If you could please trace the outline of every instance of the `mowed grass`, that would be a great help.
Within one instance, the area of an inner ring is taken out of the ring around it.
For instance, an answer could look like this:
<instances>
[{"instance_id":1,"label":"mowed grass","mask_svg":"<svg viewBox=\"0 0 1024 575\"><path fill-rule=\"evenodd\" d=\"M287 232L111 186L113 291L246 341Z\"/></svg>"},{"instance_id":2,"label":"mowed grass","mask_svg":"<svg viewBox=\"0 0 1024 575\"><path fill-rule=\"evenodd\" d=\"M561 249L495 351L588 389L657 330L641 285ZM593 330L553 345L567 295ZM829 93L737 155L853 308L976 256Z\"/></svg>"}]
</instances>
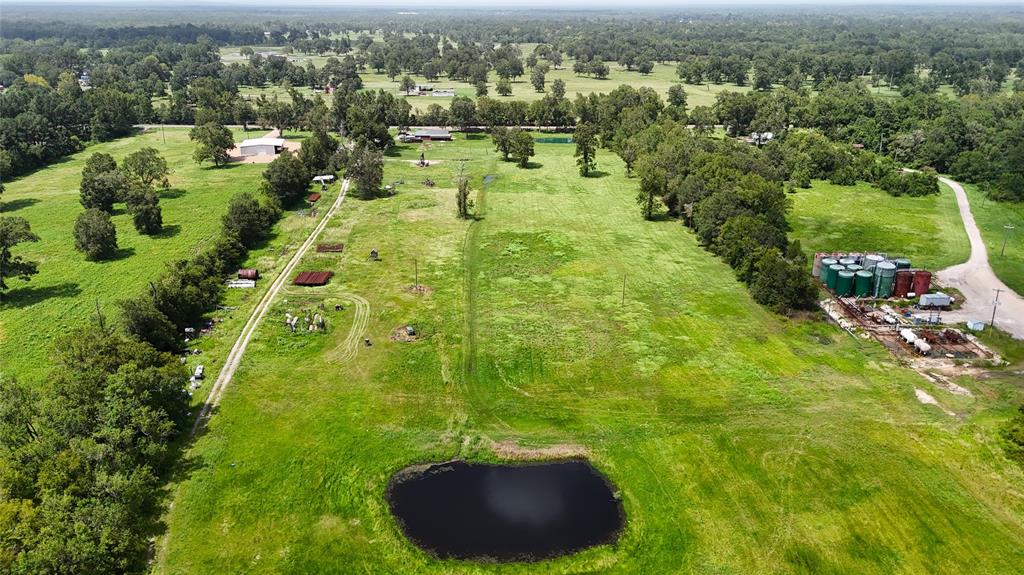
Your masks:
<instances>
[{"instance_id":1,"label":"mowed grass","mask_svg":"<svg viewBox=\"0 0 1024 575\"><path fill-rule=\"evenodd\" d=\"M162 272L167 263L199 252L219 234L221 217L231 196L243 191L257 192L264 166L241 164L220 168L195 164L191 157L193 146L185 130L165 129L95 145L60 162L6 184L3 215L25 217L41 241L18 245L15 252L38 263L39 273L26 283L15 279L0 308L0 370L28 382L39 383L50 369L48 358L54 340L72 328L89 321L98 304L110 321L116 318L115 301L137 295ZM73 230L75 218L84 210L79 201L81 170L91 153L108 152L119 162L128 154L148 145L159 150L173 171L170 190L160 192L164 231L153 237L137 234L122 203L117 205L113 220L117 229L120 252L112 261L89 262L74 247ZM312 225L312 219L289 214L276 227L272 239L251 254L249 263L270 272L277 265L284 249ZM227 321L200 343L190 345L215 354L195 358L212 373L222 359L212 341L221 340L222 347L231 338L244 314L227 309L213 317ZM230 290L226 302L227 307L254 306L258 290ZM240 141L245 134L238 130L235 139Z\"/></svg>"},{"instance_id":2,"label":"mowed grass","mask_svg":"<svg viewBox=\"0 0 1024 575\"><path fill-rule=\"evenodd\" d=\"M937 270L968 260L970 245L959 214L954 193L946 186L940 183L940 194L926 197L895 197L876 187L864 182L851 186L840 186L816 180L810 189L800 189L788 196L792 201L792 210L789 218L792 228L792 238L799 239L807 252L882 252L911 258L913 265L932 270Z\"/></svg>"},{"instance_id":3,"label":"mowed grass","mask_svg":"<svg viewBox=\"0 0 1024 575\"><path fill-rule=\"evenodd\" d=\"M403 181L395 195L368 201L348 198L324 236L347 244L342 255L310 254L300 267L337 273L326 288L288 288L264 321L208 429L189 453L155 572L340 573L1015 573L1024 562L1024 473L1004 459L994 437L1000 420L986 415L1019 403L1024 391L1010 380L979 383L976 403L957 407L961 420L915 400L914 389L922 386L944 404L958 399L901 367L879 346L854 340L825 323L781 319L754 304L729 268L700 248L691 234L674 221L644 222L633 202L636 185L610 153L599 153L600 178L581 179L573 165L572 145L540 145L530 170L499 161L486 138L457 136L457 142L430 144L425 155L445 162L422 170L410 164L421 148L406 146L386 164L386 182ZM454 458L499 460L491 446L504 440L524 447L577 446L616 484L624 502L628 523L619 543L539 564L493 565L434 559L405 540L387 508L383 493L391 473L410 464ZM316 306L325 302L328 333L291 334L280 324L285 312ZM465 158L480 218L472 224L456 219L452 178L459 168ZM365 333L374 345L345 345L352 323L360 323L358 297L369 304ZM414 324L422 339L413 343L390 341L394 329ZM416 268L428 294L409 292ZM365 259L371 248L380 250L381 262ZM439 184L431 189L420 183L428 176Z\"/></svg>"}]
</instances>

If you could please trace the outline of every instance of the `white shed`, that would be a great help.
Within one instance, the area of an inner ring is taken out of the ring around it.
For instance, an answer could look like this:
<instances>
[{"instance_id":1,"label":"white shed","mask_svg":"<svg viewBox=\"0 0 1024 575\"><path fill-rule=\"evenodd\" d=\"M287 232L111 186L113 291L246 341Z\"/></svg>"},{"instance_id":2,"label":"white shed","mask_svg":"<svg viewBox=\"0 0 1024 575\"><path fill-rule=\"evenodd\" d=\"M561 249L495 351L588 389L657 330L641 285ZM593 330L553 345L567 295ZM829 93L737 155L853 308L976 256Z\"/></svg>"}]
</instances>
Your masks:
<instances>
[{"instance_id":1,"label":"white shed","mask_svg":"<svg viewBox=\"0 0 1024 575\"><path fill-rule=\"evenodd\" d=\"M275 155L281 152L284 147L285 141L283 138L278 138L262 137L264 138L247 139L238 146L242 156L271 155Z\"/></svg>"}]
</instances>

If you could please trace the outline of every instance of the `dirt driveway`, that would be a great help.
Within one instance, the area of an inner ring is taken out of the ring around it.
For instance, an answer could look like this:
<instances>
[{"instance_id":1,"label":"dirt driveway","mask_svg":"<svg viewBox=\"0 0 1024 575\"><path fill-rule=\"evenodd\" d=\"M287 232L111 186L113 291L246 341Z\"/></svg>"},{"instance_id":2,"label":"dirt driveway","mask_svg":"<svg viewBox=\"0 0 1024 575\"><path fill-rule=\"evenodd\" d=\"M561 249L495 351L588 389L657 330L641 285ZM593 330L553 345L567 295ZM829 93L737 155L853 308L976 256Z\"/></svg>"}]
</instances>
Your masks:
<instances>
[{"instance_id":1,"label":"dirt driveway","mask_svg":"<svg viewBox=\"0 0 1024 575\"><path fill-rule=\"evenodd\" d=\"M968 261L937 272L937 277L940 283L959 289L965 297L965 303L961 309L943 314L943 319L948 322L960 322L970 320L982 320L987 323L992 316L993 304L997 289L1002 290L999 296L999 304L996 311L996 326L1010 333L1015 338L1024 340L1024 298L1007 287L994 273L989 265L986 248L972 214L966 193L960 184L947 178L939 178L954 191L961 216L971 244L971 254Z\"/></svg>"}]
</instances>

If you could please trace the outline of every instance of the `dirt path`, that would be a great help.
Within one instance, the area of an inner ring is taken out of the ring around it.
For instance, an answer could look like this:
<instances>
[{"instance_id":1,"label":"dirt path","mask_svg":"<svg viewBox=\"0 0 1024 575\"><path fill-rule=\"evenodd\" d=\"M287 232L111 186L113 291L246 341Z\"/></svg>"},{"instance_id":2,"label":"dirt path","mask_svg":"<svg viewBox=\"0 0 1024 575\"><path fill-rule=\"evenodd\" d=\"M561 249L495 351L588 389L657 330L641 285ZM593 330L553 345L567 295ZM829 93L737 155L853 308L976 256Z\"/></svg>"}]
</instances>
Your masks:
<instances>
[{"instance_id":1,"label":"dirt path","mask_svg":"<svg viewBox=\"0 0 1024 575\"><path fill-rule=\"evenodd\" d=\"M349 179L344 179L337 198L318 224L288 262L266 293L254 309L235 343L232 347L206 401L203 405L191 431L192 436L203 426L208 419L213 408L217 406L225 389L229 384L243 357L248 344L262 319L266 314L274 298L285 283L303 256L313 244L345 197L349 186Z\"/></svg>"},{"instance_id":2,"label":"dirt path","mask_svg":"<svg viewBox=\"0 0 1024 575\"><path fill-rule=\"evenodd\" d=\"M340 352L334 361L341 363L353 359L358 352L360 346L369 321L370 307L368 301L363 297L353 294L344 294L343 298L350 300L355 306L355 311L351 328L347 337L343 343L339 346Z\"/></svg>"},{"instance_id":3,"label":"dirt path","mask_svg":"<svg viewBox=\"0 0 1024 575\"><path fill-rule=\"evenodd\" d=\"M962 220L971 244L971 254L968 261L937 272L938 280L943 284L960 290L966 301L960 310L943 313L943 319L948 322L960 322L969 320L983 320L987 322L991 319L996 289L1004 290L999 295L1000 304L996 312L996 326L1010 333L1015 338L1024 340L1024 298L1007 287L994 273L989 265L986 248L973 216L966 193L960 184L947 178L939 177L940 180L954 191Z\"/></svg>"}]
</instances>

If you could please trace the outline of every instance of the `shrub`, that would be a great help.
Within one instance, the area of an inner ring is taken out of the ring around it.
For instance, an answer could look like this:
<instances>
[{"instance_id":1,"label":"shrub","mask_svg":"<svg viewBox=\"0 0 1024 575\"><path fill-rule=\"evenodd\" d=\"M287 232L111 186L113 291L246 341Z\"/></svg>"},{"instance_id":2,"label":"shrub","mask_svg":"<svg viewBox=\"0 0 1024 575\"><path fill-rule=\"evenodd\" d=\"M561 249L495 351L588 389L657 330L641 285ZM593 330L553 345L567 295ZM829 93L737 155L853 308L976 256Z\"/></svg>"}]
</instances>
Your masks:
<instances>
[{"instance_id":1,"label":"shrub","mask_svg":"<svg viewBox=\"0 0 1024 575\"><path fill-rule=\"evenodd\" d=\"M88 260L102 260L112 257L117 251L116 229L110 218L109 214L96 208L90 208L81 213L76 220L74 228L75 248L84 253Z\"/></svg>"}]
</instances>

